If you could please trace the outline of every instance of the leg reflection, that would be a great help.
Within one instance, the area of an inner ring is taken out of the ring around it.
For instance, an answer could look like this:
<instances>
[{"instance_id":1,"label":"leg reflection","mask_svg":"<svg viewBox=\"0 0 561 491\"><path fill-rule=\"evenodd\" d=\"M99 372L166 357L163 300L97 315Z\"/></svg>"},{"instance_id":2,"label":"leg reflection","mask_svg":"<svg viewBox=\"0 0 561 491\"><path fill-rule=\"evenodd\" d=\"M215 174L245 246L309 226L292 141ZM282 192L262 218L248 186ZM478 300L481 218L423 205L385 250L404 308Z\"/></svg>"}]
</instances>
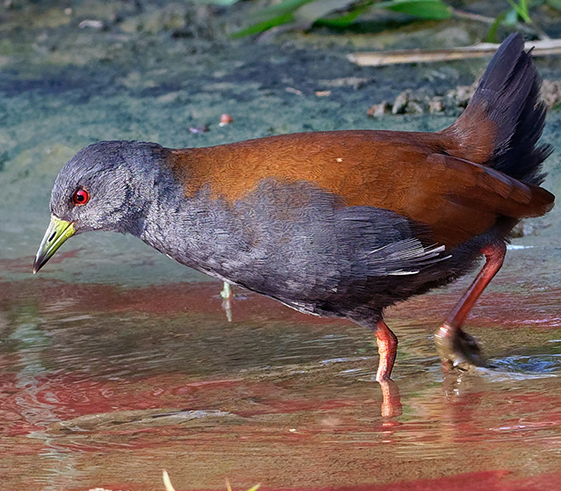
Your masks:
<instances>
[{"instance_id":1,"label":"leg reflection","mask_svg":"<svg viewBox=\"0 0 561 491\"><path fill-rule=\"evenodd\" d=\"M402 408L398 386L392 379L378 381L382 391L383 401L382 399L381 414L383 418L393 418L402 415Z\"/></svg>"}]
</instances>

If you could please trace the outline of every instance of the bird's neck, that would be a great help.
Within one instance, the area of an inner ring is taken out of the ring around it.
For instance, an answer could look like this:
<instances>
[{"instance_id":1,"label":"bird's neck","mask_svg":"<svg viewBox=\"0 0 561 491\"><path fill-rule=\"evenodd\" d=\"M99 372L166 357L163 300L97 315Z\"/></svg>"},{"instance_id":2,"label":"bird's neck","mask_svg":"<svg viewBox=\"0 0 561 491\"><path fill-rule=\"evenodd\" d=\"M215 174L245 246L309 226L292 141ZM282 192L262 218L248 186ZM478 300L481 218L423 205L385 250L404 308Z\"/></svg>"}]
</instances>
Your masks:
<instances>
[{"instance_id":1,"label":"bird's neck","mask_svg":"<svg viewBox=\"0 0 561 491\"><path fill-rule=\"evenodd\" d=\"M154 248L180 263L221 279L229 276L228 258L236 248L242 234L241 226L234 213L224 200L210 198L206 192L202 191L195 196L190 198L181 195L162 206L157 202L152 202L142 223L130 232Z\"/></svg>"}]
</instances>

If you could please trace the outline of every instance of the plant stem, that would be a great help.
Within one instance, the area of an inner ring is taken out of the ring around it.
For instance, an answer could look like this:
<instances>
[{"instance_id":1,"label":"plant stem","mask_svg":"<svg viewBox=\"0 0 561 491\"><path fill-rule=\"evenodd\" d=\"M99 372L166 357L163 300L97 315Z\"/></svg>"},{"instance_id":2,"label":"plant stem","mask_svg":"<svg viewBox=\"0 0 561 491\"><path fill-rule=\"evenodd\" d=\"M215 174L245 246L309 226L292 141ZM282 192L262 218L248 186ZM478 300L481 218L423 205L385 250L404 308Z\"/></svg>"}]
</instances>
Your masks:
<instances>
[{"instance_id":1,"label":"plant stem","mask_svg":"<svg viewBox=\"0 0 561 491\"><path fill-rule=\"evenodd\" d=\"M490 17L465 11L452 8L452 15L458 18L465 19L488 24L492 25L495 21L495 19ZM522 23L518 22L515 27L526 34L536 34L540 39L545 40L551 40L550 36L532 21L529 23Z\"/></svg>"}]
</instances>

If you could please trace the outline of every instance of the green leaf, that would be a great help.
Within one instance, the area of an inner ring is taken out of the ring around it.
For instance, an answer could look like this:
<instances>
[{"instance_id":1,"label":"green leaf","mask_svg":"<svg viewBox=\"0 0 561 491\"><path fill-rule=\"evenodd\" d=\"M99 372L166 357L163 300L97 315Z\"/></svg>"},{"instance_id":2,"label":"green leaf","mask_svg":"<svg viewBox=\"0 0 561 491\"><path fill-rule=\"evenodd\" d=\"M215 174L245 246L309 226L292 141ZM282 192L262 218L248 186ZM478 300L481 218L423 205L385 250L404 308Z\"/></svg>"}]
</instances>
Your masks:
<instances>
[{"instance_id":1,"label":"green leaf","mask_svg":"<svg viewBox=\"0 0 561 491\"><path fill-rule=\"evenodd\" d=\"M497 41L496 36L496 35L498 28L504 20L506 16L508 11L505 11L497 16L497 17L491 26L487 35L485 39L486 42L494 43Z\"/></svg>"},{"instance_id":2,"label":"green leaf","mask_svg":"<svg viewBox=\"0 0 561 491\"><path fill-rule=\"evenodd\" d=\"M441 0L391 0L373 4L374 0L367 0L367 5L362 1L360 6L349 12L330 18L324 18L335 12L348 9L359 0L284 0L280 4L259 11L252 16L263 20L233 34L233 37L237 38L259 33L274 27L295 21L304 21L304 25L310 25L316 22L323 25L338 27L345 27L352 23L359 16L371 8L391 10L424 19L433 20L449 19L452 15L452 8ZM237 1L235 0L202 0L206 1Z\"/></svg>"},{"instance_id":3,"label":"green leaf","mask_svg":"<svg viewBox=\"0 0 561 491\"><path fill-rule=\"evenodd\" d=\"M333 12L347 9L349 7L357 1L355 0L315 0L300 7L294 14L295 18L304 20L312 23L321 18Z\"/></svg>"},{"instance_id":4,"label":"green leaf","mask_svg":"<svg viewBox=\"0 0 561 491\"><path fill-rule=\"evenodd\" d=\"M375 4L373 8L382 8L429 20L437 20L452 18L452 10L450 6L440 0L392 0Z\"/></svg>"},{"instance_id":5,"label":"green leaf","mask_svg":"<svg viewBox=\"0 0 561 491\"><path fill-rule=\"evenodd\" d=\"M291 12L287 14L283 15L254 24L244 29L238 31L232 34L232 38L238 38L245 37L251 35L260 33L274 27L288 23L295 20Z\"/></svg>"},{"instance_id":6,"label":"green leaf","mask_svg":"<svg viewBox=\"0 0 561 491\"><path fill-rule=\"evenodd\" d=\"M317 24L323 25L331 27L340 27L338 28L347 27L353 23L356 19L370 8L370 5L365 7L359 8L351 12L342 14L339 16L327 18L322 18L317 20L316 23Z\"/></svg>"}]
</instances>

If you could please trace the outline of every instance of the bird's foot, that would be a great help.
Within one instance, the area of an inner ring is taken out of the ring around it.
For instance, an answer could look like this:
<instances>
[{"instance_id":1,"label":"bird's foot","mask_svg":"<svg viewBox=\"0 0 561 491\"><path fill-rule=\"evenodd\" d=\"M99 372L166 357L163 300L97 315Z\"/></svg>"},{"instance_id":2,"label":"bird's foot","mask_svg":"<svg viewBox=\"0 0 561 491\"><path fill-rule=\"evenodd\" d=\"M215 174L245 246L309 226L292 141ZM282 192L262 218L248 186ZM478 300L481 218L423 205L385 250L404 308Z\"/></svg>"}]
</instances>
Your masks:
<instances>
[{"instance_id":1,"label":"bird's foot","mask_svg":"<svg viewBox=\"0 0 561 491\"><path fill-rule=\"evenodd\" d=\"M452 369L469 370L475 367L483 367L487 366L486 361L482 355L481 350L474 337L466 333L461 328L454 328L444 323L439 329L435 335L435 342L439 356L445 369Z\"/></svg>"}]
</instances>

